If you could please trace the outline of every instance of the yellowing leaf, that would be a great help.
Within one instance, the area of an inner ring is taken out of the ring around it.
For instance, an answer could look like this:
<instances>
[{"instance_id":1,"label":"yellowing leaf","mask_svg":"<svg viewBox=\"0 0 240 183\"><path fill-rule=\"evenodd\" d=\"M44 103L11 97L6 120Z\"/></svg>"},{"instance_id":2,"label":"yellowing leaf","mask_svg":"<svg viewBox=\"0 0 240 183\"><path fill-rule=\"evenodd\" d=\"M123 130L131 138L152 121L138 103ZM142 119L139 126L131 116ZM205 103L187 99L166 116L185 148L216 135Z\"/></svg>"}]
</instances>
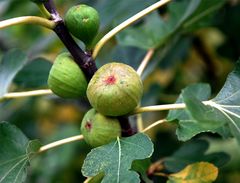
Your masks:
<instances>
[{"instance_id":1,"label":"yellowing leaf","mask_svg":"<svg viewBox=\"0 0 240 183\"><path fill-rule=\"evenodd\" d=\"M181 171L177 173L173 174L170 175L167 183L210 183L216 180L216 179L218 175L218 168L213 165L213 164L206 162L201 162L197 163L191 164L187 166Z\"/></svg>"}]
</instances>

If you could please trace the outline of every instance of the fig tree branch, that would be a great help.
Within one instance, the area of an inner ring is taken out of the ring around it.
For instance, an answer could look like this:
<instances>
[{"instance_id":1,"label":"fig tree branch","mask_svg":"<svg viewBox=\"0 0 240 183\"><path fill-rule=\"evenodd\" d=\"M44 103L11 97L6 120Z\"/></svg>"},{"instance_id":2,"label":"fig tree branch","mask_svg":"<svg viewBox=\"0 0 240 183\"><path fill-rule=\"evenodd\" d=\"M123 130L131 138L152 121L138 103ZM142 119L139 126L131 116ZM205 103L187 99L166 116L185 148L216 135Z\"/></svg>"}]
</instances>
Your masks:
<instances>
[{"instance_id":1,"label":"fig tree branch","mask_svg":"<svg viewBox=\"0 0 240 183\"><path fill-rule=\"evenodd\" d=\"M92 79L91 78L97 70L96 64L95 63L91 55L83 51L78 45L70 34L67 28L64 23L63 19L62 19L57 11L54 3L52 0L48 0L48 1L44 3L44 5L46 9L51 15L51 19L55 22L57 23L57 24L53 30L58 36L73 57L75 61L82 70L84 73L87 79L88 80Z\"/></svg>"},{"instance_id":2,"label":"fig tree branch","mask_svg":"<svg viewBox=\"0 0 240 183\"><path fill-rule=\"evenodd\" d=\"M93 52L93 55L92 55L94 59L96 58L99 52L106 42L107 42L114 36L121 31L141 18L145 16L158 8L171 1L172 0L161 0L143 10L131 17L114 28L104 36L100 39L100 40L96 45Z\"/></svg>"},{"instance_id":3,"label":"fig tree branch","mask_svg":"<svg viewBox=\"0 0 240 183\"><path fill-rule=\"evenodd\" d=\"M39 25L45 27L49 29L54 29L56 25L56 23L55 22L41 17L35 16L21 16L23 17L18 17L5 20L1 21L0 24L0 29L6 28L11 26L25 24L32 24Z\"/></svg>"},{"instance_id":4,"label":"fig tree branch","mask_svg":"<svg viewBox=\"0 0 240 183\"><path fill-rule=\"evenodd\" d=\"M50 149L66 144L73 142L82 140L84 139L83 135L76 135L78 136L74 136L67 138L57 141L54 142L43 146L40 148L38 152L41 153Z\"/></svg>"}]
</instances>

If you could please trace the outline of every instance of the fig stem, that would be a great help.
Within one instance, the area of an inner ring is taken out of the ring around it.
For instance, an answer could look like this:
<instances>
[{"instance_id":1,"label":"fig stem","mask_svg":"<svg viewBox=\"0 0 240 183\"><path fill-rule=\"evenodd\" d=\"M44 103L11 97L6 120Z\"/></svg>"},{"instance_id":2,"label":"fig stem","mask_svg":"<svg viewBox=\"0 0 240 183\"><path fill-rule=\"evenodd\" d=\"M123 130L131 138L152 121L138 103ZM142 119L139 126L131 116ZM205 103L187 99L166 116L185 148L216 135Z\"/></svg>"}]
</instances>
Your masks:
<instances>
[{"instance_id":1,"label":"fig stem","mask_svg":"<svg viewBox=\"0 0 240 183\"><path fill-rule=\"evenodd\" d=\"M151 59L153 55L155 50L153 49L149 49L146 54L142 61L137 70L138 75L141 76L144 70Z\"/></svg>"},{"instance_id":2,"label":"fig stem","mask_svg":"<svg viewBox=\"0 0 240 183\"><path fill-rule=\"evenodd\" d=\"M60 140L53 142L49 144L45 145L41 147L40 148L38 152L41 153L53 148L66 144L73 142L82 140L84 139L83 135L76 135L78 136L74 136L70 137Z\"/></svg>"},{"instance_id":3,"label":"fig stem","mask_svg":"<svg viewBox=\"0 0 240 183\"><path fill-rule=\"evenodd\" d=\"M131 17L120 24L114 28L104 36L98 42L95 46L93 53L93 58L94 60L97 56L102 47L114 36L118 33L132 24L138 20L143 17L160 7L171 1L172 0L161 0L157 2L148 7Z\"/></svg>"},{"instance_id":4,"label":"fig stem","mask_svg":"<svg viewBox=\"0 0 240 183\"><path fill-rule=\"evenodd\" d=\"M173 110L182 109L186 108L186 105L183 103L179 103L175 104L171 104L157 105L142 107L136 108L132 113L131 111L130 115L139 114L137 113L151 112L160 111L169 110ZM202 103L206 105L212 105L212 101L208 100L210 101L203 101Z\"/></svg>"},{"instance_id":5,"label":"fig stem","mask_svg":"<svg viewBox=\"0 0 240 183\"><path fill-rule=\"evenodd\" d=\"M163 119L159 120L153 123L144 129L140 131L144 133L149 130L160 124L167 122L167 120L166 119Z\"/></svg>"},{"instance_id":6,"label":"fig stem","mask_svg":"<svg viewBox=\"0 0 240 183\"><path fill-rule=\"evenodd\" d=\"M11 26L25 24L33 24L42 26L53 30L55 28L56 24L55 22L41 17L35 16L21 16L23 17L18 17L5 20L1 21L0 24L0 29L6 28Z\"/></svg>"},{"instance_id":7,"label":"fig stem","mask_svg":"<svg viewBox=\"0 0 240 183\"><path fill-rule=\"evenodd\" d=\"M53 94L51 90L47 89L43 89L41 90L26 91L24 92L16 92L8 93L4 95L2 95L4 96L0 98L0 101L6 99L20 98L33 96L48 95Z\"/></svg>"}]
</instances>

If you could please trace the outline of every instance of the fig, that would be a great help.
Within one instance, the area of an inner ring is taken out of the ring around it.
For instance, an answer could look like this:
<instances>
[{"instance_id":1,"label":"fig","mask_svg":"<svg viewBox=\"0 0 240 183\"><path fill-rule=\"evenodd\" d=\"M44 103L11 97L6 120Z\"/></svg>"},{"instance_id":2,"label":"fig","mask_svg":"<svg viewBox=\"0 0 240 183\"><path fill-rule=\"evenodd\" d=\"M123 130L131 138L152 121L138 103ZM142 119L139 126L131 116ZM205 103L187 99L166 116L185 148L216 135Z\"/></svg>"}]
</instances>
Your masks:
<instances>
[{"instance_id":1,"label":"fig","mask_svg":"<svg viewBox=\"0 0 240 183\"><path fill-rule=\"evenodd\" d=\"M121 116L126 114L130 112L138 105L143 93L143 85L140 77L134 69L128 65L121 63L117 63L113 62L102 66L94 75L90 81L88 85L87 92L87 96L91 105L99 112L105 115L110 116Z\"/></svg>"},{"instance_id":2,"label":"fig","mask_svg":"<svg viewBox=\"0 0 240 183\"><path fill-rule=\"evenodd\" d=\"M67 12L65 16L65 23L69 31L76 37L85 43L86 46L90 45L97 34L98 32L100 21L98 12L92 7L89 6L84 4L74 6L70 8Z\"/></svg>"},{"instance_id":3,"label":"fig","mask_svg":"<svg viewBox=\"0 0 240 183\"><path fill-rule=\"evenodd\" d=\"M121 127L119 122L117 118L109 117L103 115L92 108L85 114L81 124L81 132L86 142L93 147L96 147L109 143L114 140L119 136L121 136Z\"/></svg>"},{"instance_id":4,"label":"fig","mask_svg":"<svg viewBox=\"0 0 240 183\"><path fill-rule=\"evenodd\" d=\"M86 96L87 82L86 78L85 78L84 74L80 68L74 61L70 53L66 52L57 56L51 69L49 74L48 81L48 85L51 90L57 95L63 98L77 98L81 97Z\"/></svg>"}]
</instances>

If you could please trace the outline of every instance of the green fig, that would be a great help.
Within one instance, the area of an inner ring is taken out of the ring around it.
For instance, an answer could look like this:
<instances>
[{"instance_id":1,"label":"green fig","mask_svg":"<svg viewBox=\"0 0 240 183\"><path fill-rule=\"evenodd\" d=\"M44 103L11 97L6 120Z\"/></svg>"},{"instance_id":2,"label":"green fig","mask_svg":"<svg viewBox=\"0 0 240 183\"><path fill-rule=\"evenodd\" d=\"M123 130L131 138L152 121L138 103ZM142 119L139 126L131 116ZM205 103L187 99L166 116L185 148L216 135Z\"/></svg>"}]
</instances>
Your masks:
<instances>
[{"instance_id":1,"label":"green fig","mask_svg":"<svg viewBox=\"0 0 240 183\"><path fill-rule=\"evenodd\" d=\"M110 63L101 67L94 75L90 81L88 85L87 92L87 96L91 105L99 112L105 115L110 116L119 116L124 115L132 111L138 105L143 93L143 85L140 77L133 68L125 64L121 63Z\"/></svg>"},{"instance_id":2,"label":"green fig","mask_svg":"<svg viewBox=\"0 0 240 183\"><path fill-rule=\"evenodd\" d=\"M86 142L93 147L95 147L103 145L115 140L119 136L121 136L121 127L119 122L117 118L109 117L105 116L100 113L99 113L94 109L90 109L84 116L84 117L81 124L81 132Z\"/></svg>"},{"instance_id":3,"label":"green fig","mask_svg":"<svg viewBox=\"0 0 240 183\"><path fill-rule=\"evenodd\" d=\"M98 12L92 7L83 4L75 6L74 6L68 10L65 16L65 23L69 31L76 37L85 43L87 46L91 44L98 32L100 21Z\"/></svg>"},{"instance_id":4,"label":"green fig","mask_svg":"<svg viewBox=\"0 0 240 183\"><path fill-rule=\"evenodd\" d=\"M78 98L86 95L87 84L88 84L83 72L82 71L79 67L74 61L70 54L71 53L62 53L56 58L52 67L49 74L48 81L48 85L51 90L57 95L63 98Z\"/></svg>"}]
</instances>

